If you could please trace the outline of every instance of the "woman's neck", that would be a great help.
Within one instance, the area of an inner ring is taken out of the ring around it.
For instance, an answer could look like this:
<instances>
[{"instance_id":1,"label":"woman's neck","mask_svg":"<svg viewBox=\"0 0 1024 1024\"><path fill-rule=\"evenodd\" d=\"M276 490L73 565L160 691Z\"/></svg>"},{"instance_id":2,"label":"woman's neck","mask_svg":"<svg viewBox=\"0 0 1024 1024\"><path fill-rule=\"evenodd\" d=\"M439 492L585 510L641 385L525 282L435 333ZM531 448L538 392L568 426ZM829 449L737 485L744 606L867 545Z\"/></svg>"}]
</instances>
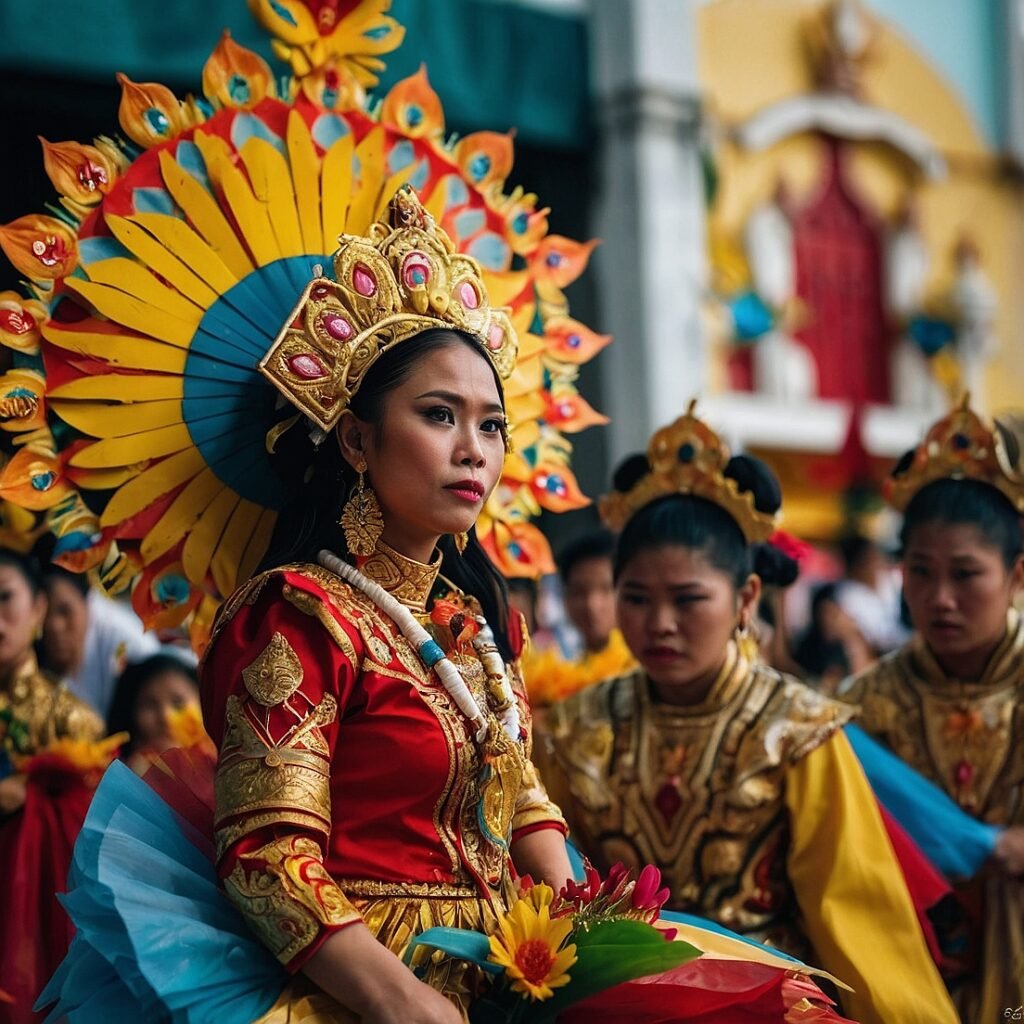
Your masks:
<instances>
[{"instance_id":1,"label":"woman's neck","mask_svg":"<svg viewBox=\"0 0 1024 1024\"><path fill-rule=\"evenodd\" d=\"M964 682L977 682L982 679L994 653L1002 641L1002 635L993 641L969 651L949 653L940 655L932 650L932 655L945 675L951 679Z\"/></svg>"},{"instance_id":2,"label":"woman's neck","mask_svg":"<svg viewBox=\"0 0 1024 1024\"><path fill-rule=\"evenodd\" d=\"M714 671L683 683L662 684L649 676L654 697L658 702L677 707L691 707L705 703L711 694L725 666L726 656Z\"/></svg>"},{"instance_id":3,"label":"woman's neck","mask_svg":"<svg viewBox=\"0 0 1024 1024\"><path fill-rule=\"evenodd\" d=\"M423 564L428 564L432 561L440 536L436 535L412 537L398 530L390 529L386 524L380 539L389 547L404 557Z\"/></svg>"}]
</instances>

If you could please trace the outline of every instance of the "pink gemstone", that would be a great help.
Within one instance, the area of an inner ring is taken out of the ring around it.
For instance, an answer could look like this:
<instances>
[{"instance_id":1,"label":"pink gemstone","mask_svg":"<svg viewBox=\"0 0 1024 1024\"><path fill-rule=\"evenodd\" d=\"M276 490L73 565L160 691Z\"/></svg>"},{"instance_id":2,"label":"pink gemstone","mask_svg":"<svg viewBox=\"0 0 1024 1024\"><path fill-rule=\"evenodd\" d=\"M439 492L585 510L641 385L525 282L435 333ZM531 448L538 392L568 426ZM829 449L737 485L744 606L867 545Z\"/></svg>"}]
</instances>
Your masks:
<instances>
[{"instance_id":1,"label":"pink gemstone","mask_svg":"<svg viewBox=\"0 0 1024 1024\"><path fill-rule=\"evenodd\" d=\"M408 255L403 264L403 281L406 287L411 290L416 288L425 286L428 282L430 277L430 265L425 255L419 252L413 252Z\"/></svg>"},{"instance_id":2,"label":"pink gemstone","mask_svg":"<svg viewBox=\"0 0 1024 1024\"><path fill-rule=\"evenodd\" d=\"M459 286L458 291L458 296L459 300L464 307L468 309L476 309L479 305L479 297L475 289L471 283L467 281L463 281Z\"/></svg>"},{"instance_id":3,"label":"pink gemstone","mask_svg":"<svg viewBox=\"0 0 1024 1024\"><path fill-rule=\"evenodd\" d=\"M288 367L298 376L308 380L318 379L327 375L326 369L317 357L307 353L303 353L288 358Z\"/></svg>"},{"instance_id":4,"label":"pink gemstone","mask_svg":"<svg viewBox=\"0 0 1024 1024\"><path fill-rule=\"evenodd\" d=\"M345 341L352 337L353 333L353 329L350 323L343 317L335 313L325 313L321 318L321 324L327 333L337 340L341 341Z\"/></svg>"},{"instance_id":5,"label":"pink gemstone","mask_svg":"<svg viewBox=\"0 0 1024 1024\"><path fill-rule=\"evenodd\" d=\"M369 297L375 294L377 290L377 281L371 270L362 263L357 263L354 268L352 277L354 289L361 295Z\"/></svg>"},{"instance_id":6,"label":"pink gemstone","mask_svg":"<svg viewBox=\"0 0 1024 1024\"><path fill-rule=\"evenodd\" d=\"M489 330L487 338L487 347L493 351L496 351L502 347L505 339L505 333L503 328L497 324L493 324Z\"/></svg>"},{"instance_id":7,"label":"pink gemstone","mask_svg":"<svg viewBox=\"0 0 1024 1024\"><path fill-rule=\"evenodd\" d=\"M974 768L970 763L964 760L958 763L955 774L956 782L959 787L966 787L970 785L973 780L974 774Z\"/></svg>"},{"instance_id":8,"label":"pink gemstone","mask_svg":"<svg viewBox=\"0 0 1024 1024\"><path fill-rule=\"evenodd\" d=\"M316 285L311 292L311 297L315 299L323 299L327 297L329 293L329 289L324 285Z\"/></svg>"}]
</instances>

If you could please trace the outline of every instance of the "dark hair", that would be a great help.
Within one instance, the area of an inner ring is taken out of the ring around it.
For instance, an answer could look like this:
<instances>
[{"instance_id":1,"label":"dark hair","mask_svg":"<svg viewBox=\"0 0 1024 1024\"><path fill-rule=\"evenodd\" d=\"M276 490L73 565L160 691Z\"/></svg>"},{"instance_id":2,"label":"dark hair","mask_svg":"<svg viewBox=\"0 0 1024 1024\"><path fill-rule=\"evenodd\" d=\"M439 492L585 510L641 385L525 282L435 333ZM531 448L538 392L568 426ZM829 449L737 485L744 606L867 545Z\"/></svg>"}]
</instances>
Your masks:
<instances>
[{"instance_id":1,"label":"dark hair","mask_svg":"<svg viewBox=\"0 0 1024 1024\"><path fill-rule=\"evenodd\" d=\"M42 582L41 567L37 559L32 554L23 554L13 549L7 548L0 548L0 564L11 567L18 571L28 585L33 596L37 596L42 588Z\"/></svg>"},{"instance_id":2,"label":"dark hair","mask_svg":"<svg viewBox=\"0 0 1024 1024\"><path fill-rule=\"evenodd\" d=\"M601 529L587 533L566 545L559 556L558 563L559 573L563 582L567 583L576 564L593 559L606 559L612 562L615 551L615 537L610 531Z\"/></svg>"},{"instance_id":3,"label":"dark hair","mask_svg":"<svg viewBox=\"0 0 1024 1024\"><path fill-rule=\"evenodd\" d=\"M338 522L342 509L358 477L343 456L337 443L330 437L315 450L301 424L281 435L274 460L296 497L281 511L269 549L260 568L267 569L291 562L315 562L320 550L326 548L353 562ZM356 417L373 425L379 436L384 426L383 408L386 396L408 378L417 363L429 353L461 343L486 360L479 342L471 336L451 329L431 329L385 352L370 368L349 407ZM468 544L460 556L451 536L441 536L438 547L442 555L441 573L457 587L478 599L505 661L514 657L509 632L509 608L506 584L477 539L475 527L468 532ZM499 378L494 373L499 395L504 396Z\"/></svg>"},{"instance_id":4,"label":"dark hair","mask_svg":"<svg viewBox=\"0 0 1024 1024\"><path fill-rule=\"evenodd\" d=\"M915 494L906 508L900 535L901 548L905 551L915 528L928 523L975 525L986 544L998 550L1007 569L1011 569L1024 551L1020 516L1006 497L993 486L978 480L945 478L926 485Z\"/></svg>"},{"instance_id":5,"label":"dark hair","mask_svg":"<svg viewBox=\"0 0 1024 1024\"><path fill-rule=\"evenodd\" d=\"M614 565L614 576L617 580L628 563L641 551L675 545L701 552L714 567L726 573L738 588L752 572L756 572L766 585L788 586L798 574L797 562L770 544L748 545L739 526L729 513L712 501L692 495L677 494L659 499L641 509L628 521L619 538ZM750 492L759 511L774 514L781 506L781 489L772 472L761 460L749 455L736 455L726 465L725 476L735 479L741 491ZM644 455L633 455L621 465L614 476L613 485L619 491L629 490L650 468Z\"/></svg>"},{"instance_id":6,"label":"dark hair","mask_svg":"<svg viewBox=\"0 0 1024 1024\"><path fill-rule=\"evenodd\" d=\"M198 679L196 670L181 658L170 654L155 654L145 659L128 665L118 679L112 701L107 716L107 733L127 732L130 738L121 749L121 757L127 757L132 751L136 741L134 722L135 707L145 687L155 678L169 672L174 672L190 680L198 692Z\"/></svg>"},{"instance_id":7,"label":"dark hair","mask_svg":"<svg viewBox=\"0 0 1024 1024\"><path fill-rule=\"evenodd\" d=\"M857 533L852 533L842 537L839 542L839 549L845 570L848 575L861 559L876 547L875 543L869 538Z\"/></svg>"},{"instance_id":8,"label":"dark hair","mask_svg":"<svg viewBox=\"0 0 1024 1024\"><path fill-rule=\"evenodd\" d=\"M85 599L91 588L89 580L85 574L72 572L51 562L42 569L42 586L50 596L52 584L59 581L66 582Z\"/></svg>"}]
</instances>

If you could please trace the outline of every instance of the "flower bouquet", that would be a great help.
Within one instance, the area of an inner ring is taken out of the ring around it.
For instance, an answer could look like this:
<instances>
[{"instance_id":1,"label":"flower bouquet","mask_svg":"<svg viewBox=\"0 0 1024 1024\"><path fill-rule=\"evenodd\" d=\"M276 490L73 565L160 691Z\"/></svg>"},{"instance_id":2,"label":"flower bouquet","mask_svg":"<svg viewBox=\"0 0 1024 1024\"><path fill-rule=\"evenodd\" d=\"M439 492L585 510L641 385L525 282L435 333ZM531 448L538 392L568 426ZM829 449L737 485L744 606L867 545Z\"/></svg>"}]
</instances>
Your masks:
<instances>
[{"instance_id":1,"label":"flower bouquet","mask_svg":"<svg viewBox=\"0 0 1024 1024\"><path fill-rule=\"evenodd\" d=\"M425 931L411 944L406 958L410 962L414 949L421 946L474 963L494 978L492 989L472 1004L470 1024L547 1024L572 1005L620 983L661 973L701 956L700 950L684 942L672 941L675 932L656 927L659 911L670 895L657 868L648 865L637 876L618 863L603 880L588 862L584 881L567 883L557 895L549 885L532 883L528 877L521 880L518 900L500 918L493 934L441 927Z\"/></svg>"}]
</instances>

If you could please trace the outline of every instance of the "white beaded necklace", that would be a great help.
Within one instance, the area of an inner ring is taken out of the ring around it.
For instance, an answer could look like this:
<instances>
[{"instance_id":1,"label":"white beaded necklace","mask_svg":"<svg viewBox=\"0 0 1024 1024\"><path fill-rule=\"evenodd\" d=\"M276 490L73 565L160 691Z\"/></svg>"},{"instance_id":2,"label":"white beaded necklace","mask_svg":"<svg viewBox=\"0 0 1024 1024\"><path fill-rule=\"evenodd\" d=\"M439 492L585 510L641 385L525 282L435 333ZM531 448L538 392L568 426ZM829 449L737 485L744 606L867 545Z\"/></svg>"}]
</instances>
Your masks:
<instances>
[{"instance_id":1,"label":"white beaded necklace","mask_svg":"<svg viewBox=\"0 0 1024 1024\"><path fill-rule=\"evenodd\" d=\"M383 588L327 549L320 551L318 558L320 564L349 583L368 597L395 622L426 667L435 669L444 687L471 724L477 742L481 743L487 738L489 727L487 718L459 671L425 629L405 606ZM508 680L504 663L496 646L492 630L482 616L475 616L480 629L472 642L487 676L496 711L508 736L514 740L520 740L520 721L518 705Z\"/></svg>"}]
</instances>

